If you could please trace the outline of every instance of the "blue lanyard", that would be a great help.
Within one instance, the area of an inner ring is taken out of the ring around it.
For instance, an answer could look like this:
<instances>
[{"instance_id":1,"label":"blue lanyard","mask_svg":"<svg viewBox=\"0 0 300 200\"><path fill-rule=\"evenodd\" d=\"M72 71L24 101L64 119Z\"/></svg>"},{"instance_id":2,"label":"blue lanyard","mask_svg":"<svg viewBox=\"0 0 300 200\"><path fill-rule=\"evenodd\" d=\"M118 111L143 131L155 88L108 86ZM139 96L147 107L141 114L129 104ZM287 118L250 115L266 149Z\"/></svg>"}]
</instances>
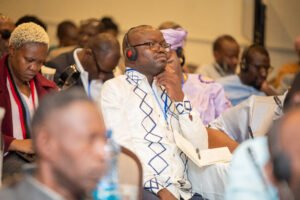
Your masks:
<instances>
[{"instance_id":1,"label":"blue lanyard","mask_svg":"<svg viewBox=\"0 0 300 200\"><path fill-rule=\"evenodd\" d=\"M91 81L88 81L88 96L91 100Z\"/></svg>"},{"instance_id":2,"label":"blue lanyard","mask_svg":"<svg viewBox=\"0 0 300 200\"><path fill-rule=\"evenodd\" d=\"M168 108L168 97L166 93L166 98L164 102L164 107L163 109L160 103L156 93L152 87L151 88L152 90L155 98L162 112L163 112L164 118L167 124L168 124L167 114Z\"/></svg>"}]
</instances>

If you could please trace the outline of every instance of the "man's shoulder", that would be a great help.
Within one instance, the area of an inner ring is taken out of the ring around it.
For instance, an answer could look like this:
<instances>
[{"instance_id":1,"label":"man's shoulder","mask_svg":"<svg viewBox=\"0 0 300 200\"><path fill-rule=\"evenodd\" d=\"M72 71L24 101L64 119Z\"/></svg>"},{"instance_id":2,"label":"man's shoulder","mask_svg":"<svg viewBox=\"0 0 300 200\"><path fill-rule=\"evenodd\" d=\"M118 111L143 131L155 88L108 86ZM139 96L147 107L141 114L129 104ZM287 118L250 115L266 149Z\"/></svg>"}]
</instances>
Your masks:
<instances>
[{"instance_id":1,"label":"man's shoulder","mask_svg":"<svg viewBox=\"0 0 300 200\"><path fill-rule=\"evenodd\" d=\"M15 181L6 186L3 186L0 191L0 199L11 200L24 199L28 199L28 197L27 192L29 193L33 191L26 191L25 192L25 188L27 188L27 184L23 177L19 180L13 180Z\"/></svg>"},{"instance_id":2,"label":"man's shoulder","mask_svg":"<svg viewBox=\"0 0 300 200\"><path fill-rule=\"evenodd\" d=\"M36 183L31 175L23 175L22 177L18 178L11 183L7 186L1 188L0 193L0 199L11 200L20 200L18 199L27 200L33 200L37 199L50 200L58 199L56 198L61 196L53 192L50 192L51 190L44 189L48 186L39 186L39 183Z\"/></svg>"},{"instance_id":3,"label":"man's shoulder","mask_svg":"<svg viewBox=\"0 0 300 200\"><path fill-rule=\"evenodd\" d=\"M239 146L236 150L234 154L233 162L237 162L236 163L240 162L240 160L243 160L244 164L249 163L247 162L252 162L252 159L255 159L258 163L260 166L268 159L269 155L268 151L267 138L266 136L261 136L253 139L247 140L240 145Z\"/></svg>"},{"instance_id":4,"label":"man's shoulder","mask_svg":"<svg viewBox=\"0 0 300 200\"><path fill-rule=\"evenodd\" d=\"M218 92L222 90L224 90L223 86L219 83L212 79L206 76L204 76L200 74L189 74L189 79L187 80L191 79L190 82L187 81L189 85L194 86L198 86L197 88L200 90L206 91L210 93L214 93ZM194 84L197 83L196 85Z\"/></svg>"},{"instance_id":5,"label":"man's shoulder","mask_svg":"<svg viewBox=\"0 0 300 200\"><path fill-rule=\"evenodd\" d=\"M113 78L106 81L104 84L105 86L105 84L112 85L118 84L126 82L126 76L124 75L120 75L118 76Z\"/></svg>"},{"instance_id":6,"label":"man's shoulder","mask_svg":"<svg viewBox=\"0 0 300 200\"><path fill-rule=\"evenodd\" d=\"M239 75L233 74L235 75L229 75L218 79L217 82L222 84L222 85L226 84L227 85L234 85L236 86L241 84L241 82L238 76Z\"/></svg>"},{"instance_id":7,"label":"man's shoulder","mask_svg":"<svg viewBox=\"0 0 300 200\"><path fill-rule=\"evenodd\" d=\"M264 96L252 95L249 99L250 102L255 105L256 104L261 104L259 103L268 104L274 104L275 106L276 102L274 99L274 96ZM280 98L281 99L282 99L282 95L278 97Z\"/></svg>"},{"instance_id":8,"label":"man's shoulder","mask_svg":"<svg viewBox=\"0 0 300 200\"><path fill-rule=\"evenodd\" d=\"M213 76L217 76L218 73L215 68L213 63L209 64L207 64L200 67L197 72L202 75L207 76L211 78L217 78L215 77L211 77Z\"/></svg>"},{"instance_id":9,"label":"man's shoulder","mask_svg":"<svg viewBox=\"0 0 300 200\"><path fill-rule=\"evenodd\" d=\"M121 90L121 88L123 88L127 85L126 76L124 75L120 75L116 77L106 81L103 85L102 87L102 91L106 91L107 89L111 90L112 89L117 90Z\"/></svg>"},{"instance_id":10,"label":"man's shoulder","mask_svg":"<svg viewBox=\"0 0 300 200\"><path fill-rule=\"evenodd\" d=\"M206 64L201 66L199 70L199 71L204 70L204 71L209 70L213 70L214 68L214 64L212 63L208 64Z\"/></svg>"},{"instance_id":11,"label":"man's shoulder","mask_svg":"<svg viewBox=\"0 0 300 200\"><path fill-rule=\"evenodd\" d=\"M64 53L54 58L53 59L46 62L46 66L52 67L55 68L64 67L74 64L75 62L73 55L73 51L69 51L69 52Z\"/></svg>"},{"instance_id":12,"label":"man's shoulder","mask_svg":"<svg viewBox=\"0 0 300 200\"><path fill-rule=\"evenodd\" d=\"M262 137L257 137L253 139L250 139L242 143L236 150L237 153L247 153L248 149L251 148L255 149L255 152L259 152L264 149L267 148L267 137L265 136L260 136Z\"/></svg>"},{"instance_id":13,"label":"man's shoulder","mask_svg":"<svg viewBox=\"0 0 300 200\"><path fill-rule=\"evenodd\" d=\"M9 187L7 188L2 188L0 191L0 199L7 200L17 200L17 196L15 191L14 188Z\"/></svg>"}]
</instances>

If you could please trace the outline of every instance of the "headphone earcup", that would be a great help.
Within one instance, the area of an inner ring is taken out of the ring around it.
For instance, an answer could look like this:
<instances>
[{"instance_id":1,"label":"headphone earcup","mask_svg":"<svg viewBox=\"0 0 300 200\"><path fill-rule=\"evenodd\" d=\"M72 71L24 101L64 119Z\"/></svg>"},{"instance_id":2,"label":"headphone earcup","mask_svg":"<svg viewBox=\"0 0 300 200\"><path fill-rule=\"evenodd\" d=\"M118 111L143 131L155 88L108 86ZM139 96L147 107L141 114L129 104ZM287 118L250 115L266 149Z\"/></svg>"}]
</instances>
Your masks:
<instances>
[{"instance_id":1,"label":"headphone earcup","mask_svg":"<svg viewBox=\"0 0 300 200\"><path fill-rule=\"evenodd\" d=\"M128 47L127 49L126 47L125 54L126 58L130 61L136 61L138 56L138 54L135 48L133 47Z\"/></svg>"},{"instance_id":2,"label":"headphone earcup","mask_svg":"<svg viewBox=\"0 0 300 200\"><path fill-rule=\"evenodd\" d=\"M180 61L181 66L184 66L185 62L185 60L184 51L182 47L178 47L176 50L177 57L181 60Z\"/></svg>"},{"instance_id":3,"label":"headphone earcup","mask_svg":"<svg viewBox=\"0 0 300 200\"><path fill-rule=\"evenodd\" d=\"M281 152L276 155L275 156L273 160L273 174L275 178L279 181L285 181L288 183L289 183L291 176L291 165L290 160L285 154Z\"/></svg>"}]
</instances>

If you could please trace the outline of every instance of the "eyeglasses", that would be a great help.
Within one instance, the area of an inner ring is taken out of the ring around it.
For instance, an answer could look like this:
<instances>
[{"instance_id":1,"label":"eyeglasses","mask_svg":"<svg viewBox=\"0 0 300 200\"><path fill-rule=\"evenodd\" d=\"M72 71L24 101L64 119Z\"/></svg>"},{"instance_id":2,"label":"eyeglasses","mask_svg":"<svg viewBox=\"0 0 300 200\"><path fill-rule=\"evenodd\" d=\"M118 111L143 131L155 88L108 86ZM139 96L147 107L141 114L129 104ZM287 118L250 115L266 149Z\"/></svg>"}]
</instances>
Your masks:
<instances>
[{"instance_id":1,"label":"eyeglasses","mask_svg":"<svg viewBox=\"0 0 300 200\"><path fill-rule=\"evenodd\" d=\"M165 42L147 42L140 44L132 45L132 47L144 46L148 46L150 50L154 51L158 51L160 48L160 47L164 48L168 53L170 51L171 45Z\"/></svg>"},{"instance_id":2,"label":"eyeglasses","mask_svg":"<svg viewBox=\"0 0 300 200\"><path fill-rule=\"evenodd\" d=\"M268 73L268 74L272 72L274 69L274 67L270 66L256 65L251 65L255 67L260 74L263 74Z\"/></svg>"}]
</instances>

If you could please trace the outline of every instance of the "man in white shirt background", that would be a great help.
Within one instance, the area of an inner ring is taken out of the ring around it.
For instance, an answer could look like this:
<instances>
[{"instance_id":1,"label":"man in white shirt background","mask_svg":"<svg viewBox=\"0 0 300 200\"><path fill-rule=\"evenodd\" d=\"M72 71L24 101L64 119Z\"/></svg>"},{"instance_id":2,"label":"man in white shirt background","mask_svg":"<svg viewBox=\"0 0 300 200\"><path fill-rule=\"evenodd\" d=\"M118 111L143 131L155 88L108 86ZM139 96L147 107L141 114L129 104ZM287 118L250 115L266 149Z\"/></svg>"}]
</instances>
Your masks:
<instances>
[{"instance_id":1,"label":"man in white shirt background","mask_svg":"<svg viewBox=\"0 0 300 200\"><path fill-rule=\"evenodd\" d=\"M213 53L215 60L215 62L209 65L202 66L199 68L197 72L204 76L209 77L215 80L222 77L226 77L226 76L235 74L236 70L239 60L239 55L240 49L239 45L235 39L230 35L221 35L214 41L213 46Z\"/></svg>"},{"instance_id":2,"label":"man in white shirt background","mask_svg":"<svg viewBox=\"0 0 300 200\"><path fill-rule=\"evenodd\" d=\"M114 77L113 71L116 67L119 61L120 57L120 45L118 41L112 34L108 33L101 33L91 38L90 37L85 48L77 48L73 51L73 55L75 62L75 64L68 67L60 76L58 80L58 85L63 89L70 87L74 85L83 87L87 95L93 99L99 98L100 90L102 85L105 81Z\"/></svg>"}]
</instances>

